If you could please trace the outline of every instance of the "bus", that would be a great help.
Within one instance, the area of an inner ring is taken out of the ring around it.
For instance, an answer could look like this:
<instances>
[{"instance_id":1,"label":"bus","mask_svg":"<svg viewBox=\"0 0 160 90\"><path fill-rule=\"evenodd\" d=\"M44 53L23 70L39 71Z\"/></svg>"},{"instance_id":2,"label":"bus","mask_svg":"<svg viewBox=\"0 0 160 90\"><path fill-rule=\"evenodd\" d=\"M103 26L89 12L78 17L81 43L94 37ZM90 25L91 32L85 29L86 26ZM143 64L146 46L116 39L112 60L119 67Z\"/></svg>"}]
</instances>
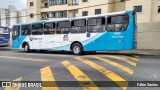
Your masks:
<instances>
[{"instance_id":1,"label":"bus","mask_svg":"<svg viewBox=\"0 0 160 90\"><path fill-rule=\"evenodd\" d=\"M9 28L0 26L0 47L5 47L10 45L10 32Z\"/></svg>"},{"instance_id":2,"label":"bus","mask_svg":"<svg viewBox=\"0 0 160 90\"><path fill-rule=\"evenodd\" d=\"M44 21L34 22L26 24L18 24L13 26L13 35L12 48L24 49L25 52L29 52L32 50L38 50L43 51L47 50L52 51L72 51L74 55L79 55L84 53L85 52L99 51L120 50L130 50L135 49L135 14L133 10L127 10L129 11L124 11L111 13L103 14L88 16L72 18L69 18L60 20L48 21Z\"/></svg>"}]
</instances>

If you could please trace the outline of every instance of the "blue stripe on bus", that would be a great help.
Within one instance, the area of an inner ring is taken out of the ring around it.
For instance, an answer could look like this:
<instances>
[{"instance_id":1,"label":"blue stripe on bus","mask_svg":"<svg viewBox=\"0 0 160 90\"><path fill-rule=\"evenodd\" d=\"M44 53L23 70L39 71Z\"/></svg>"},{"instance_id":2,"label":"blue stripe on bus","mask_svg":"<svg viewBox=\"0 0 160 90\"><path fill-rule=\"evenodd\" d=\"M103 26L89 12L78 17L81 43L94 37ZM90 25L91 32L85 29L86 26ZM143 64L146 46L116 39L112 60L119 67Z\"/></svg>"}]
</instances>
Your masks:
<instances>
[{"instance_id":1,"label":"blue stripe on bus","mask_svg":"<svg viewBox=\"0 0 160 90\"><path fill-rule=\"evenodd\" d=\"M22 43L26 40L26 36L19 36L19 38L15 40L12 41L12 48L15 48L19 49L22 45ZM21 44L20 42L21 40Z\"/></svg>"},{"instance_id":2,"label":"blue stripe on bus","mask_svg":"<svg viewBox=\"0 0 160 90\"><path fill-rule=\"evenodd\" d=\"M95 40L100 37L104 34L106 33L100 33L91 38L87 40L83 41L82 40L82 45L85 46L89 44ZM70 50L70 45L72 44L70 44L66 45L57 47L49 48L46 50ZM45 49L44 48L44 50L45 50Z\"/></svg>"}]
</instances>

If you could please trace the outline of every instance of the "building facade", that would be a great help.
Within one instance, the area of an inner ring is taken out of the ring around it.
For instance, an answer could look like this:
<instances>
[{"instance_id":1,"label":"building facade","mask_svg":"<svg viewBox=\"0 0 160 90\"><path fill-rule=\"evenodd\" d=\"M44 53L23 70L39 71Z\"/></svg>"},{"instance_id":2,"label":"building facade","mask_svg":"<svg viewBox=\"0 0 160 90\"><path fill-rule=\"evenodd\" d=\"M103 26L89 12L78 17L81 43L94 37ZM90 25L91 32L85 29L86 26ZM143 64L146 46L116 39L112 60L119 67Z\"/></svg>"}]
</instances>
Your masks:
<instances>
[{"instance_id":1,"label":"building facade","mask_svg":"<svg viewBox=\"0 0 160 90\"><path fill-rule=\"evenodd\" d=\"M17 12L15 6L9 5L8 8L0 8L0 26L3 26L10 27L11 29L12 25L17 24Z\"/></svg>"},{"instance_id":2,"label":"building facade","mask_svg":"<svg viewBox=\"0 0 160 90\"><path fill-rule=\"evenodd\" d=\"M9 9L1 8L0 11L0 26L10 26L10 13Z\"/></svg>"},{"instance_id":3,"label":"building facade","mask_svg":"<svg viewBox=\"0 0 160 90\"><path fill-rule=\"evenodd\" d=\"M26 9L22 9L22 10L17 11L17 16L18 14L17 19L17 23L26 23L27 14Z\"/></svg>"},{"instance_id":4,"label":"building facade","mask_svg":"<svg viewBox=\"0 0 160 90\"><path fill-rule=\"evenodd\" d=\"M10 25L8 25L11 29L13 25L16 24L17 24L17 11L15 6L11 5L7 6L9 7L10 15L9 20L10 18L10 23L9 21Z\"/></svg>"},{"instance_id":5,"label":"building facade","mask_svg":"<svg viewBox=\"0 0 160 90\"><path fill-rule=\"evenodd\" d=\"M113 4L107 4L109 3L113 3L116 1L114 0L94 0L94 3L93 0L27 0L27 12L28 16L27 18L27 22L37 21L40 20L52 20L64 18L75 17L91 15L97 14L101 14L110 12L121 11L125 9L124 4L126 3L122 2L121 2ZM119 5L120 7L118 8L115 6ZM122 6L124 7L121 7Z\"/></svg>"},{"instance_id":6,"label":"building facade","mask_svg":"<svg viewBox=\"0 0 160 90\"><path fill-rule=\"evenodd\" d=\"M27 14L28 12L27 22L42 20L52 20L56 19L74 17L83 16L99 14L114 12L128 10L134 10L134 8L137 12L138 23L145 22L155 22L160 21L160 18L158 18L160 15L160 1L158 0L138 0L140 1L132 0L92 0L27 0Z\"/></svg>"},{"instance_id":7,"label":"building facade","mask_svg":"<svg viewBox=\"0 0 160 90\"><path fill-rule=\"evenodd\" d=\"M17 10L15 6L11 5L9 5L8 8L0 8L0 26L4 26L7 27L12 28L13 25L19 23L26 23L26 17L27 13L26 15L26 9L18 11Z\"/></svg>"},{"instance_id":8,"label":"building facade","mask_svg":"<svg viewBox=\"0 0 160 90\"><path fill-rule=\"evenodd\" d=\"M160 50L160 39L159 41L160 35L160 29L159 25L160 21L160 0L27 0L27 22L30 22L42 20L52 20L65 18L76 17L86 16L91 15L108 13L113 12L115 12L127 10L135 10L137 15L137 37L137 48L140 49L156 49Z\"/></svg>"}]
</instances>

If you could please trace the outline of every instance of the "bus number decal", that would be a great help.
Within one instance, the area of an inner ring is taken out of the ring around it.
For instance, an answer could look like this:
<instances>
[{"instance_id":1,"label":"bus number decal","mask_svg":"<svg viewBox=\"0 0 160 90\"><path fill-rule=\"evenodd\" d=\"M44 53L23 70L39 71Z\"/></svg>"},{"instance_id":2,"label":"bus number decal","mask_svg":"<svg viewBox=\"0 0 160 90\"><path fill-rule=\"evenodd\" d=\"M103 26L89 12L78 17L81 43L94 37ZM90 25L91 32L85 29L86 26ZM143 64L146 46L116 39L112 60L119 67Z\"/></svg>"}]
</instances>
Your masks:
<instances>
[{"instance_id":1,"label":"bus number decal","mask_svg":"<svg viewBox=\"0 0 160 90\"><path fill-rule=\"evenodd\" d=\"M111 37L114 38L124 38L124 36L120 34L123 34L120 32L115 32L113 36Z\"/></svg>"}]
</instances>

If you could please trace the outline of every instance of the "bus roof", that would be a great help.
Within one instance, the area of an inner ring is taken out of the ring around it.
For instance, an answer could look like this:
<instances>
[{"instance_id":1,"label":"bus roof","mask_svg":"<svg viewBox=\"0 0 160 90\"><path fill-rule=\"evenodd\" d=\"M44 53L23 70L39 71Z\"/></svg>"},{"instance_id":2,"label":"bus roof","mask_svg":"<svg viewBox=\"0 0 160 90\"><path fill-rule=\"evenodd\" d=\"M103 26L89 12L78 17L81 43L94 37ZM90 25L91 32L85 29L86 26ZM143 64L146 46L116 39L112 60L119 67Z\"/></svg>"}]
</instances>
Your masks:
<instances>
[{"instance_id":1,"label":"bus roof","mask_svg":"<svg viewBox=\"0 0 160 90\"><path fill-rule=\"evenodd\" d=\"M48 21L46 20L36 21L38 22L24 23L12 25L15 26L23 25L30 24L38 24L43 23L56 22L61 21L74 20L81 19L90 18L99 17L108 16L121 14L130 13L134 12L134 10L126 10L128 11L123 11L110 13L104 14L95 15L87 16L80 17L68 18L56 20L52 20Z\"/></svg>"},{"instance_id":2,"label":"bus roof","mask_svg":"<svg viewBox=\"0 0 160 90\"><path fill-rule=\"evenodd\" d=\"M38 24L46 22L46 20L42 20L40 21L30 23L32 24Z\"/></svg>"},{"instance_id":3,"label":"bus roof","mask_svg":"<svg viewBox=\"0 0 160 90\"><path fill-rule=\"evenodd\" d=\"M12 26L19 26L28 24L32 24L30 23L18 23L20 24L15 24Z\"/></svg>"},{"instance_id":4,"label":"bus roof","mask_svg":"<svg viewBox=\"0 0 160 90\"><path fill-rule=\"evenodd\" d=\"M28 23L21 23L13 25L14 26L19 26L29 24L38 24L43 23L47 20L43 20L41 21L34 22Z\"/></svg>"},{"instance_id":5,"label":"bus roof","mask_svg":"<svg viewBox=\"0 0 160 90\"><path fill-rule=\"evenodd\" d=\"M124 14L128 12L133 12L133 10L128 10L126 11L116 12L104 14L95 15L87 16L80 17L68 18L57 20L46 21L45 23L52 22L64 21L69 20L74 20L88 18L92 18L96 17L100 16L98 17L108 16L122 14Z\"/></svg>"},{"instance_id":6,"label":"bus roof","mask_svg":"<svg viewBox=\"0 0 160 90\"><path fill-rule=\"evenodd\" d=\"M0 28L7 28L9 27L0 26Z\"/></svg>"}]
</instances>

